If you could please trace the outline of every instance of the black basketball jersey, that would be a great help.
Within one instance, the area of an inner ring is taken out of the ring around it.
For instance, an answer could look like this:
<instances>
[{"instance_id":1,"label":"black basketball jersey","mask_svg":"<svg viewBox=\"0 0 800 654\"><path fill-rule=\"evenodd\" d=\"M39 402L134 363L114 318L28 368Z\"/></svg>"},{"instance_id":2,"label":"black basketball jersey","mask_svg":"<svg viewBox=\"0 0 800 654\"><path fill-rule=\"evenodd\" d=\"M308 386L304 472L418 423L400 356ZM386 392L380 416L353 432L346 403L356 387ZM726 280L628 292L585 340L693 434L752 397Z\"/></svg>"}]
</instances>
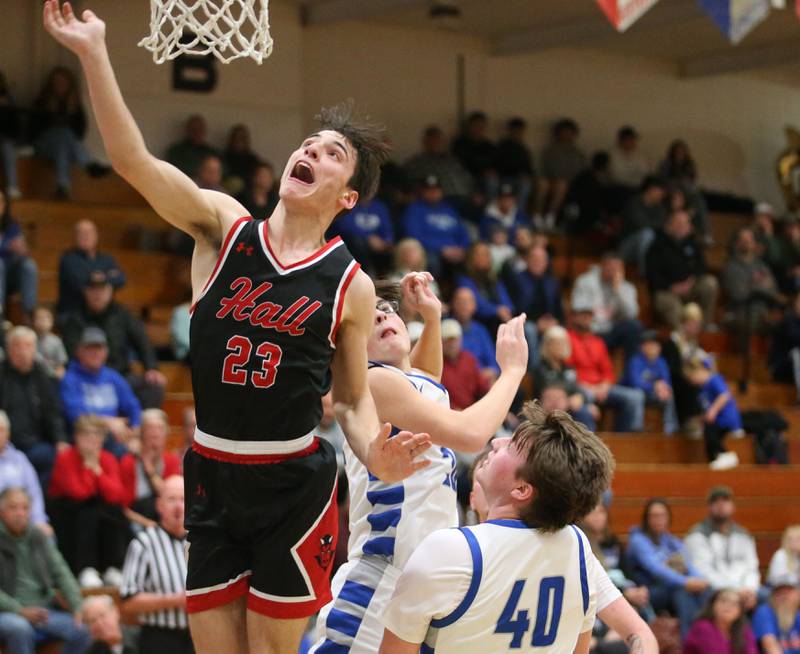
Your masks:
<instances>
[{"instance_id":1,"label":"black basketball jersey","mask_svg":"<svg viewBox=\"0 0 800 654\"><path fill-rule=\"evenodd\" d=\"M282 264L270 249L266 221L254 221L248 217L237 221L225 239L217 264L205 288L192 309L190 336L192 377L198 429L215 437L243 441L272 441L297 439L316 428L322 416L321 396L329 391L331 380L330 368L346 290L359 268L339 237L330 241L312 256L291 264Z\"/></svg>"}]
</instances>

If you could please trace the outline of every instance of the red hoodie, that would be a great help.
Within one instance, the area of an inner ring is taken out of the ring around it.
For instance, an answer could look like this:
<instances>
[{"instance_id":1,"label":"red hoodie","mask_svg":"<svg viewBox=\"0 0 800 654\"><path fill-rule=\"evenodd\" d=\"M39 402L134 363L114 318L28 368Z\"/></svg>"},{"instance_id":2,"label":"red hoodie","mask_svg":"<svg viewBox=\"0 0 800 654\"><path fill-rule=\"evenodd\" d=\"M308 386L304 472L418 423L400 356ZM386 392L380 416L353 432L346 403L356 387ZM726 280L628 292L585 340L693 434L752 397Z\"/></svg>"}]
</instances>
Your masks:
<instances>
[{"instance_id":1,"label":"red hoodie","mask_svg":"<svg viewBox=\"0 0 800 654\"><path fill-rule=\"evenodd\" d=\"M101 475L98 475L86 468L76 446L71 446L58 454L53 471L48 494L52 498L63 498L78 501L83 501L98 496L108 503L123 505L125 498L125 491L121 479L119 465L115 457L103 449L100 454Z\"/></svg>"},{"instance_id":2,"label":"red hoodie","mask_svg":"<svg viewBox=\"0 0 800 654\"><path fill-rule=\"evenodd\" d=\"M605 342L599 337L589 332L581 334L571 329L568 332L571 344L572 354L567 363L576 369L578 384L595 385L605 382L613 385L615 381L613 367Z\"/></svg>"}]
</instances>

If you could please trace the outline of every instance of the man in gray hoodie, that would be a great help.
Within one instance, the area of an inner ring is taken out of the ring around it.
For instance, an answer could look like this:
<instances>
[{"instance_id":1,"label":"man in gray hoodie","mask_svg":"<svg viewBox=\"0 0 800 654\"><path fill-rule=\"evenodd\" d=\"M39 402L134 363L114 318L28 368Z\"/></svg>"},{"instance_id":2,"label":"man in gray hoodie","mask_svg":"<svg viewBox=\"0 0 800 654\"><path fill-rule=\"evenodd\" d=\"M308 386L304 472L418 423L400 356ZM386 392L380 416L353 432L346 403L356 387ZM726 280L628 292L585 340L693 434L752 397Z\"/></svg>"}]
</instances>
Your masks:
<instances>
[{"instance_id":1,"label":"man in gray hoodie","mask_svg":"<svg viewBox=\"0 0 800 654\"><path fill-rule=\"evenodd\" d=\"M691 529L685 540L685 545L691 562L711 584L713 589L732 589L738 592L744 608L748 611L755 607L760 583L759 563L754 539L749 532L734 521L735 506L733 491L729 486L714 486L709 492L707 500L708 506L708 517Z\"/></svg>"}]
</instances>

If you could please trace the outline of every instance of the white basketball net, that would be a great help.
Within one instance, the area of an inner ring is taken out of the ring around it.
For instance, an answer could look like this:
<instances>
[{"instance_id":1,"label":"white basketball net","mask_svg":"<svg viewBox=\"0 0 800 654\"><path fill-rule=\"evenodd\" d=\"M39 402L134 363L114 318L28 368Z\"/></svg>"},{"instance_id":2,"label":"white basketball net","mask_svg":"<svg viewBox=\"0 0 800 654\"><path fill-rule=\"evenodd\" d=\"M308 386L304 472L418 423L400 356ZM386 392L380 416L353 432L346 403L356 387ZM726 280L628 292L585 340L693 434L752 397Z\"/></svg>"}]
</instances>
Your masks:
<instances>
[{"instance_id":1,"label":"white basketball net","mask_svg":"<svg viewBox=\"0 0 800 654\"><path fill-rule=\"evenodd\" d=\"M225 64L239 57L251 57L259 64L272 53L273 41L269 32L268 0L151 0L151 34L140 41L139 45L151 51L155 62L160 64L184 54L202 55L213 54Z\"/></svg>"}]
</instances>

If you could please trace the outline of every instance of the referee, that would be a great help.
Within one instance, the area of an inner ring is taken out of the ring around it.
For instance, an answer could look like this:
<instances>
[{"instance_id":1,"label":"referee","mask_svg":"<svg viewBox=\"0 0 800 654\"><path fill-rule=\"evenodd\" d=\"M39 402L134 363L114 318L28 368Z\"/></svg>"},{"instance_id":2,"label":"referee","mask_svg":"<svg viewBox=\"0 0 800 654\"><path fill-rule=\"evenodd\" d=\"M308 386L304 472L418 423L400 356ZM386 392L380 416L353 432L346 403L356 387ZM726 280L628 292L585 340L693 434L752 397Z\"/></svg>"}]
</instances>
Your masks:
<instances>
[{"instance_id":1,"label":"referee","mask_svg":"<svg viewBox=\"0 0 800 654\"><path fill-rule=\"evenodd\" d=\"M186 578L184 512L184 477L172 476L164 481L156 503L156 509L160 519L160 523L141 532L131 542L127 552L120 591L123 613L129 616L136 616L141 626L140 637L140 653L194 654L194 650L189 633L186 613L185 582Z\"/></svg>"}]
</instances>

